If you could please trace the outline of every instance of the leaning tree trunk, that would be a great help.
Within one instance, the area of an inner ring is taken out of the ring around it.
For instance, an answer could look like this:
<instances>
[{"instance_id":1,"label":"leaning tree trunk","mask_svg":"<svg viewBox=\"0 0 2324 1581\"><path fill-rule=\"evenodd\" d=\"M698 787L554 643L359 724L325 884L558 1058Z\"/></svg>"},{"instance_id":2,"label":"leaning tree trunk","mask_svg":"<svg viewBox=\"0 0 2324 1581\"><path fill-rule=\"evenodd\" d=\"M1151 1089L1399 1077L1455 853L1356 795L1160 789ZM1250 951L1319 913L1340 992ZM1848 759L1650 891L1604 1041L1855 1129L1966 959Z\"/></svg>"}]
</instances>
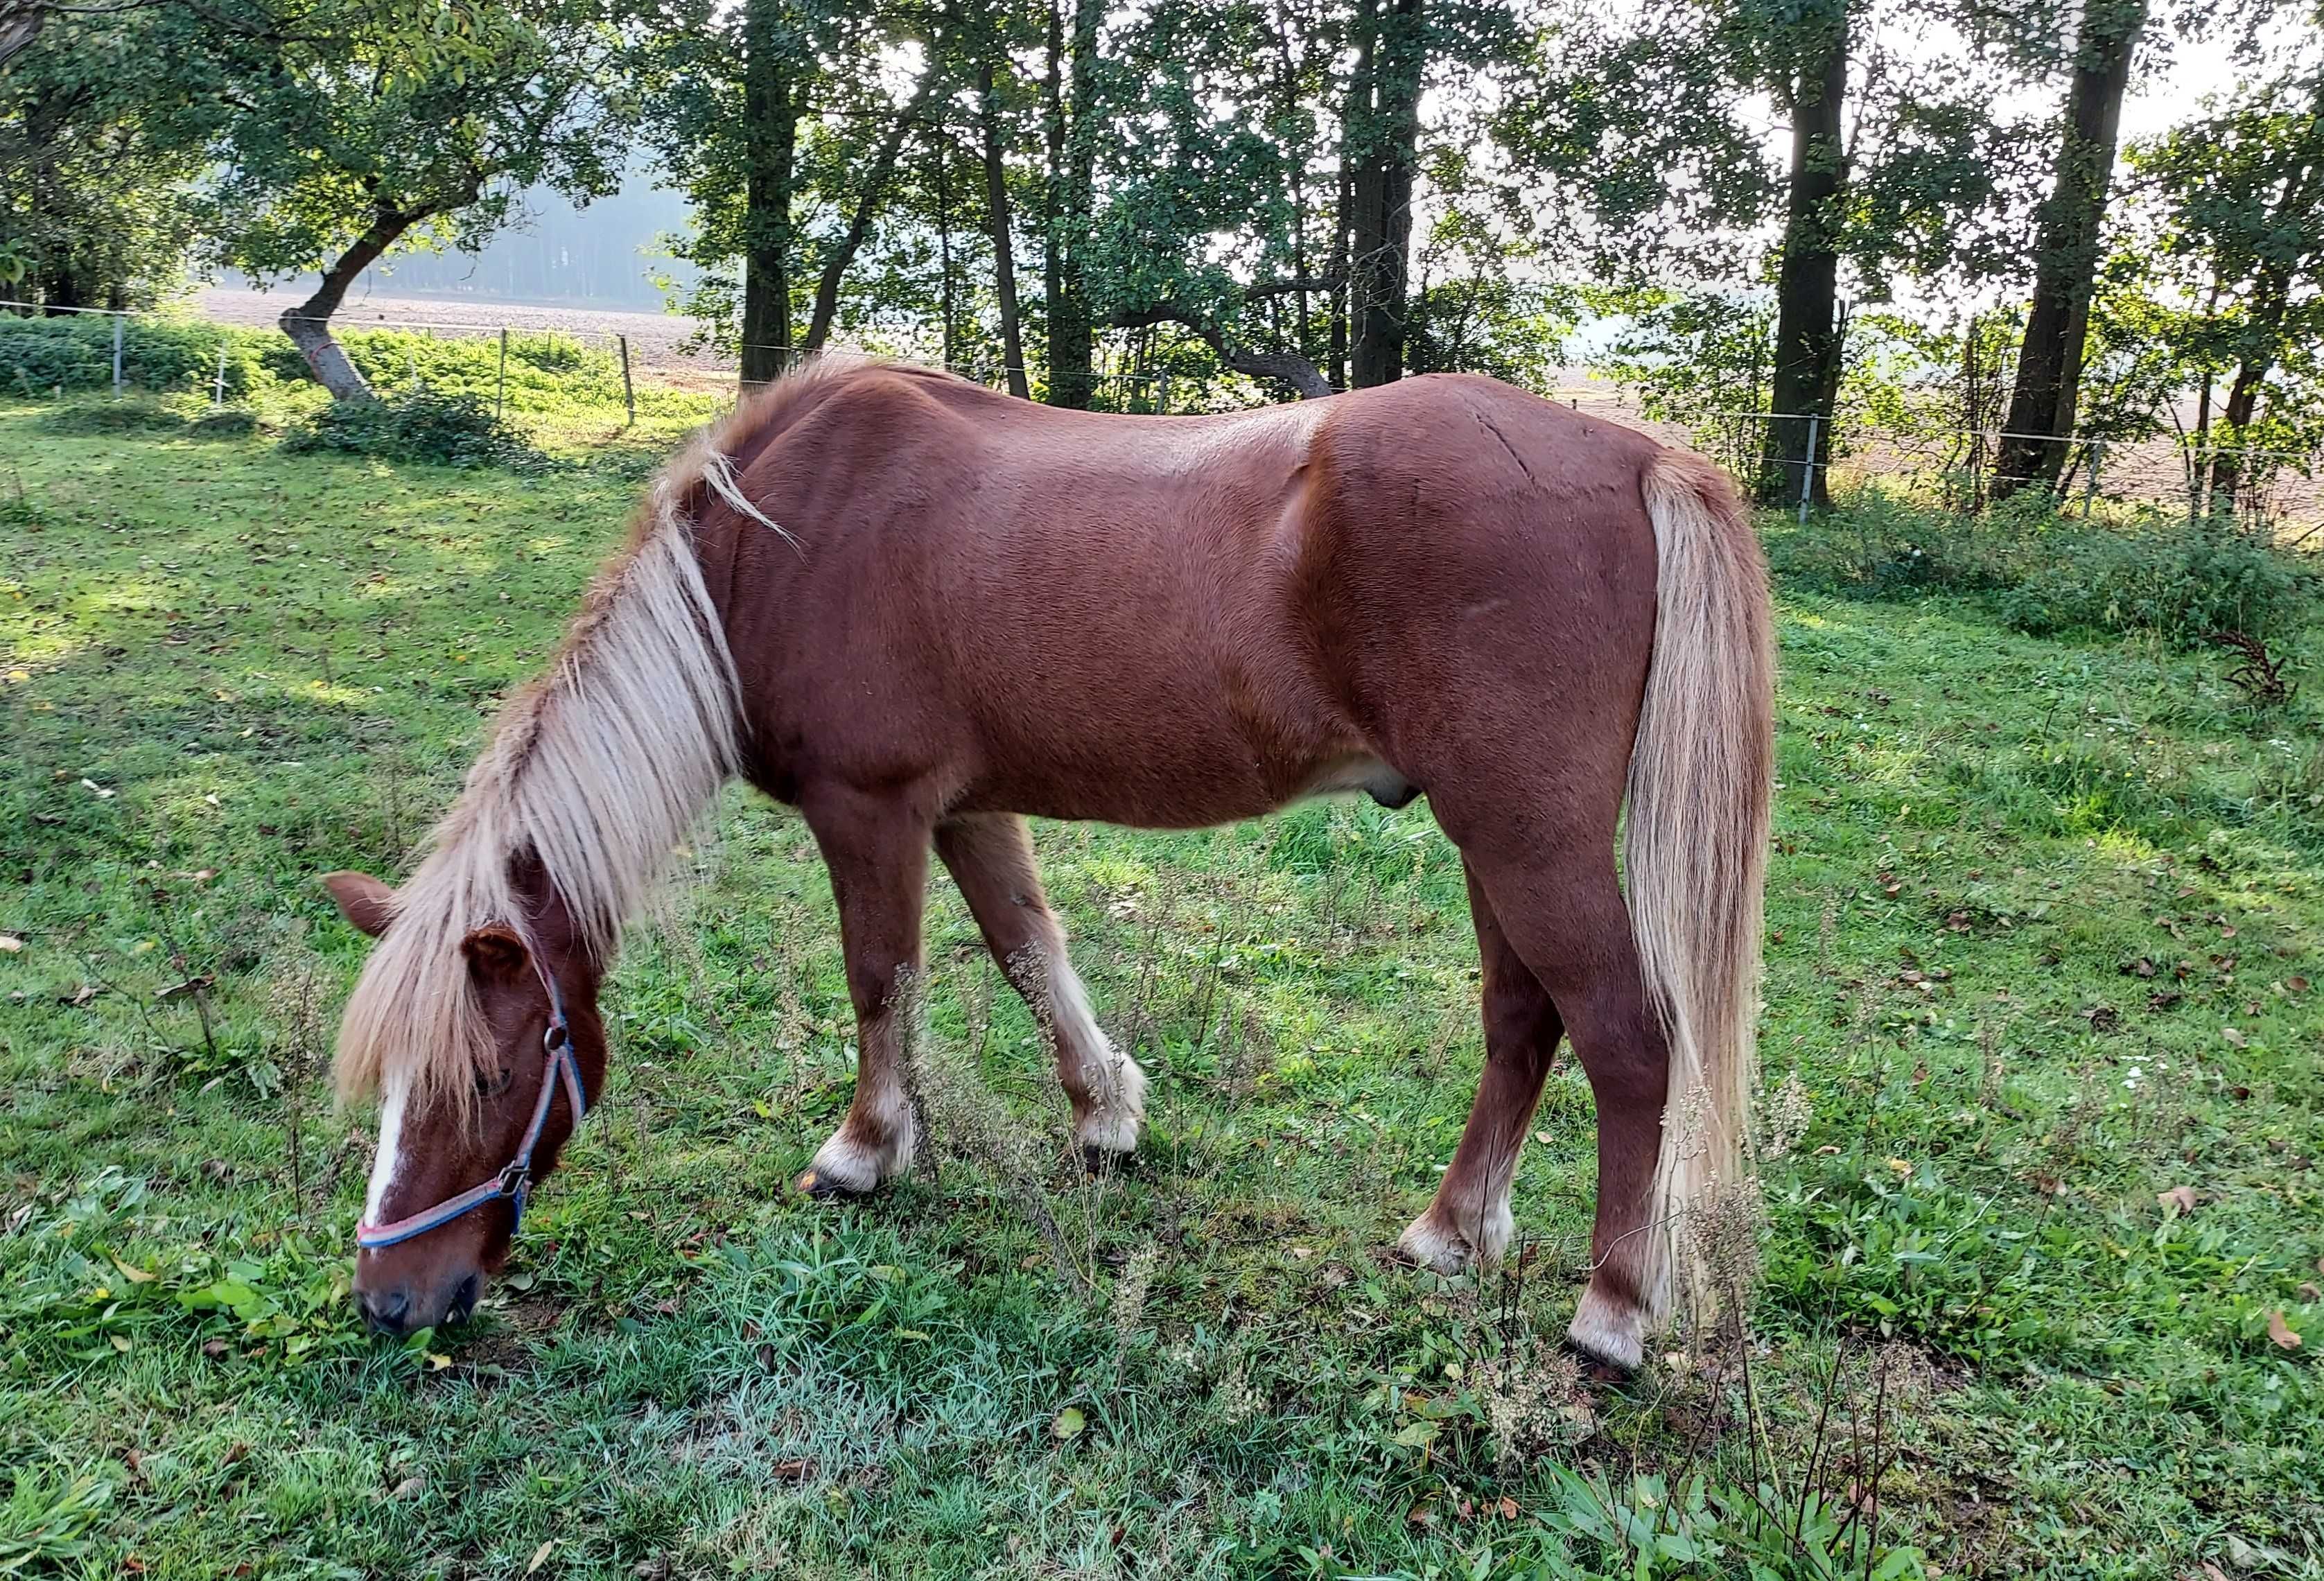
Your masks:
<instances>
[{"instance_id":1,"label":"leaning tree trunk","mask_svg":"<svg viewBox=\"0 0 2324 1581\"><path fill-rule=\"evenodd\" d=\"M1069 69L1061 64L1065 52L1062 0L1051 0L1045 112L1047 164L1045 200L1045 277L1048 403L1086 410L1093 401L1094 338L1081 259L1089 237L1095 150L1093 134L1100 0L1075 0Z\"/></svg>"},{"instance_id":2,"label":"leaning tree trunk","mask_svg":"<svg viewBox=\"0 0 2324 1581\"><path fill-rule=\"evenodd\" d=\"M1392 382L1403 373L1408 290L1408 252L1425 48L1421 0L1388 0L1377 18L1351 97L1358 101L1347 134L1357 144L1351 181L1351 384L1358 388Z\"/></svg>"},{"instance_id":3,"label":"leaning tree trunk","mask_svg":"<svg viewBox=\"0 0 2324 1581\"><path fill-rule=\"evenodd\" d=\"M1019 399L1030 399L1025 366L1010 232L1011 228L1002 139L991 62L988 60L980 68L979 85L989 220L995 255L996 284L1008 387Z\"/></svg>"},{"instance_id":4,"label":"leaning tree trunk","mask_svg":"<svg viewBox=\"0 0 2324 1581\"><path fill-rule=\"evenodd\" d=\"M829 252L819 275L808 328L800 349L805 354L821 350L835 325L842 282L889 197L894 182L895 169L908 134L917 125L937 84L942 57L931 41L929 62L913 95L902 109L861 178L857 199L847 230Z\"/></svg>"},{"instance_id":5,"label":"leaning tree trunk","mask_svg":"<svg viewBox=\"0 0 2324 1581\"><path fill-rule=\"evenodd\" d=\"M1773 408L1763 447L1757 495L1764 504L1781 504L1798 498L1804 480L1811 499L1821 504L1828 500L1827 461L1841 352L1837 293L1839 201L1845 180L1842 113L1847 88L1849 23L1844 0L1825 0L1821 16L1811 16L1803 31L1803 51L1792 85L1792 141L1784 233L1777 284L1777 319L1771 396Z\"/></svg>"},{"instance_id":6,"label":"leaning tree trunk","mask_svg":"<svg viewBox=\"0 0 2324 1581\"><path fill-rule=\"evenodd\" d=\"M2078 35L2076 65L2051 194L2042 211L2036 250L2035 286L1997 464L1996 494L1999 498L2029 483L2054 484L2062 467L2075 422L2090 304L2100 257L2101 231L2116 155L2120 118L2136 43L2146 18L2146 0L2087 0Z\"/></svg>"},{"instance_id":7,"label":"leaning tree trunk","mask_svg":"<svg viewBox=\"0 0 2324 1581\"><path fill-rule=\"evenodd\" d=\"M774 380L788 366L791 354L789 255L792 235L791 208L796 140L797 99L787 56L788 35L780 0L748 0L744 18L744 153L745 165L744 276L740 354L740 382L745 389Z\"/></svg>"},{"instance_id":8,"label":"leaning tree trunk","mask_svg":"<svg viewBox=\"0 0 2324 1581\"><path fill-rule=\"evenodd\" d=\"M312 372L337 402L367 402L376 398L367 382L330 333L330 319L342 303L348 287L420 217L385 208L376 210L372 227L324 273L318 289L306 300L283 311L277 322L300 351Z\"/></svg>"}]
</instances>

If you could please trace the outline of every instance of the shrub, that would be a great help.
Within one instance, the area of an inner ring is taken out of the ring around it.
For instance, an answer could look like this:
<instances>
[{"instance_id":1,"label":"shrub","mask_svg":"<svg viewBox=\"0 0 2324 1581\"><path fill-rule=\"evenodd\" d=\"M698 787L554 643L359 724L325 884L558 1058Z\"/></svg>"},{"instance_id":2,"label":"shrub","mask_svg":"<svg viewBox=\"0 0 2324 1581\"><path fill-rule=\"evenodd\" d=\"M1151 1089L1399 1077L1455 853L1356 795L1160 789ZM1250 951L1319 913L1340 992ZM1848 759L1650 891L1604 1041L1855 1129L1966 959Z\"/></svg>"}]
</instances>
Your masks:
<instances>
[{"instance_id":1,"label":"shrub","mask_svg":"<svg viewBox=\"0 0 2324 1581\"><path fill-rule=\"evenodd\" d=\"M474 394L421 390L397 396L364 402L335 402L292 428L281 441L285 448L297 452L337 451L397 460L469 467L499 466L521 469L541 466L546 459L513 428L496 416L488 402Z\"/></svg>"},{"instance_id":2,"label":"shrub","mask_svg":"<svg viewBox=\"0 0 2324 1581\"><path fill-rule=\"evenodd\" d=\"M1877 487L1866 487L1839 510L1801 527L1784 520L1770 522L1768 553L1772 570L1785 579L1858 597L1906 597L1939 588L1990 594L2004 622L2030 634L2153 633L2180 645L2191 645L2221 629L2263 638L2282 633L2304 620L2317 578L2299 559L2218 523L2185 522L2150 511L2124 524L2061 518L2048 495L2029 492L1972 516L1940 511Z\"/></svg>"},{"instance_id":3,"label":"shrub","mask_svg":"<svg viewBox=\"0 0 2324 1581\"><path fill-rule=\"evenodd\" d=\"M2153 632L2177 643L2196 643L2215 631L2234 631L2262 638L2299 624L2309 600L2315 575L2289 556L2230 529L2204 522L2171 530L2150 523L2128 532L2087 532L2061 536L2049 557L2002 596L2002 613L2009 624L2031 634L2046 635L2073 631Z\"/></svg>"},{"instance_id":4,"label":"shrub","mask_svg":"<svg viewBox=\"0 0 2324 1581\"><path fill-rule=\"evenodd\" d=\"M134 390L161 393L212 390L222 344L226 350L226 394L244 398L255 387L287 376L304 376L295 351L281 336L189 321L134 318L124 328L123 347L124 383ZM57 318L0 317L0 388L13 394L39 397L60 389L70 393L112 388L112 321L99 314ZM270 339L289 354L287 370L267 345Z\"/></svg>"},{"instance_id":5,"label":"shrub","mask_svg":"<svg viewBox=\"0 0 2324 1581\"><path fill-rule=\"evenodd\" d=\"M68 435L95 435L135 433L168 434L180 431L188 425L184 417L169 407L144 400L77 402L57 406L42 416L40 426L44 431Z\"/></svg>"}]
</instances>

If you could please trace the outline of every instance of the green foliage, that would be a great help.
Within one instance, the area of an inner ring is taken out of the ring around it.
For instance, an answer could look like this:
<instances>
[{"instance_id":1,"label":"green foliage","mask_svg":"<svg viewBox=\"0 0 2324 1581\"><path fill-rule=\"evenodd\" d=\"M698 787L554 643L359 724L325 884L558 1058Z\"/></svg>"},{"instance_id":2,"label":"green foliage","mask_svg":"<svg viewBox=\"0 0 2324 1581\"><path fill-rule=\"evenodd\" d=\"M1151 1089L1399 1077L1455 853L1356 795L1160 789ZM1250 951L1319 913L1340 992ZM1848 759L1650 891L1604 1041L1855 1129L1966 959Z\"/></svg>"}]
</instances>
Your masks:
<instances>
[{"instance_id":1,"label":"green foliage","mask_svg":"<svg viewBox=\"0 0 2324 1581\"><path fill-rule=\"evenodd\" d=\"M2315 1197L2324 719L2309 692L2257 720L2209 651L2032 639L1996 619L1996 596L1933 583L1882 606L1782 580L1778 770L1761 1050L1792 1144L1762 1154L1769 1211L1749 1348L1673 1335L1633 1385L1578 1378L1554 1354L1589 1252L1593 1102L1577 1061L1552 1069L1513 1182L1523 1249L1494 1274L1439 1281L1378 1257L1441 1178L1483 1061L1462 866L1425 809L1322 800L1256 826L1183 834L1038 825L1041 866L1101 1019L1156 1072L1154 1126L1138 1169L1092 1180L1078 1164L1042 1049L950 884L928 887L927 1153L911 1177L861 1206L808 1204L788 1183L846 1110L855 1031L828 879L797 815L736 790L671 892L669 926L632 932L606 990L613 1085L533 1207L503 1281L472 1324L401 1346L362 1337L342 1290L367 1170L370 1115L327 1116L327 1018L366 950L312 882L339 866L402 875L484 739L496 699L536 672L636 501L612 469L456 473L146 435L53 435L33 402L0 410L0 1164L20 1209L0 1213L0 1462L22 1469L0 1540L46 1543L69 1574L409 1573L416 1554L516 1576L554 1539L538 1574L1020 1575L1137 1563L1191 1581L1310 1573L1517 1581L1615 1573L1754 1581L1863 1572L1879 1399L1878 1549L1966 1577L2291 1572L2323 1542L2324 1389ZM321 1024L282 993L268 942L305 923ZM1014 1148L983 1152L949 1091L970 1082ZM1813 1453L1826 1403L1865 1435ZM2313 670L2314 628L2285 630L2281 650Z\"/></svg>"},{"instance_id":2,"label":"green foliage","mask_svg":"<svg viewBox=\"0 0 2324 1581\"><path fill-rule=\"evenodd\" d=\"M2013 626L2038 636L2070 632L2152 632L2183 644L2194 644L2214 632L2237 632L2265 639L2295 628L2307 616L2317 583L2315 570L2246 534L2206 518L2192 525L2166 525L2151 519L2124 531L2053 534L2042 562L2004 596L2001 607Z\"/></svg>"},{"instance_id":3,"label":"green foliage","mask_svg":"<svg viewBox=\"0 0 2324 1581\"><path fill-rule=\"evenodd\" d=\"M2150 633L2190 648L2223 629L2270 640L2298 630L2310 614L2319 577L2308 561L2208 518L2192 522L2150 511L2111 523L2061 515L2048 496L2029 490L1983 512L1959 513L1934 509L1892 491L1866 485L1840 510L1800 527L1780 520L1770 526L1769 558L1778 573L1806 585L1876 597L1910 597L1942 589L1988 592L2008 624L2033 634Z\"/></svg>"},{"instance_id":4,"label":"green foliage","mask_svg":"<svg viewBox=\"0 0 2324 1581\"><path fill-rule=\"evenodd\" d=\"M538 469L546 459L521 432L494 413L491 402L480 394L421 389L366 402L334 402L316 411L284 435L282 446L292 452L332 451L462 467L498 467L519 470Z\"/></svg>"},{"instance_id":5,"label":"green foliage","mask_svg":"<svg viewBox=\"0 0 2324 1581\"><path fill-rule=\"evenodd\" d=\"M140 317L127 321L123 333L123 376L129 388L159 393L211 393L217 374L221 347L226 352L225 390L229 399L241 400L283 379L304 377L297 355L279 336L203 323ZM59 388L69 393L111 389L113 321L106 317L76 315L52 318L0 317L0 391L21 396L43 396Z\"/></svg>"}]
</instances>

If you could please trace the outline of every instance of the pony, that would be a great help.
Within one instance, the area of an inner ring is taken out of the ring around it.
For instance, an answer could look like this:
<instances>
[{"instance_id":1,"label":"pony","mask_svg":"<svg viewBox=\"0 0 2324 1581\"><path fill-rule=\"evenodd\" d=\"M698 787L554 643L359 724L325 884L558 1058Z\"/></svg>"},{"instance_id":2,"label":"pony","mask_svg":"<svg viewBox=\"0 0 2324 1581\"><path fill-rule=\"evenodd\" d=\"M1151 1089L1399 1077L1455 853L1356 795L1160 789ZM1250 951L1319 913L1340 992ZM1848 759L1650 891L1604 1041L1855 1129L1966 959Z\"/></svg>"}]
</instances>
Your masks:
<instances>
[{"instance_id":1,"label":"pony","mask_svg":"<svg viewBox=\"0 0 2324 1581\"><path fill-rule=\"evenodd\" d=\"M861 1056L851 1108L798 1180L814 1195L869 1193L909 1164L916 1141L900 985L918 972L928 852L949 870L1002 973L1040 1012L1077 1141L1098 1163L1137 1148L1148 1077L1102 1030L1037 872L1027 816L1185 829L1254 817L1314 794L1361 790L1393 807L1422 795L1462 857L1480 955L1485 1063L1466 1128L1432 1201L1397 1242L1408 1261L1445 1273L1494 1262L1512 1241L1511 1180L1555 1047L1570 1037L1595 1099L1599 1176L1591 1263L1568 1336L1582 1354L1625 1371L1675 1307L1710 1299L1687 1219L1746 1166L1772 767L1772 640L1765 565L1747 513L1727 477L1702 458L1477 375L1432 374L1299 403L1207 416L1139 417L1051 409L900 363L821 357L766 386L667 467L542 674L513 696L407 883L337 873L323 880L348 921L377 938L344 1012L335 1066L343 1099L377 1094L381 1131L358 1239L355 1290L371 1325L398 1334L465 1317L506 1254L524 1202L608 1077L598 994L624 925L706 804L735 775L802 815L833 883Z\"/></svg>"}]
</instances>

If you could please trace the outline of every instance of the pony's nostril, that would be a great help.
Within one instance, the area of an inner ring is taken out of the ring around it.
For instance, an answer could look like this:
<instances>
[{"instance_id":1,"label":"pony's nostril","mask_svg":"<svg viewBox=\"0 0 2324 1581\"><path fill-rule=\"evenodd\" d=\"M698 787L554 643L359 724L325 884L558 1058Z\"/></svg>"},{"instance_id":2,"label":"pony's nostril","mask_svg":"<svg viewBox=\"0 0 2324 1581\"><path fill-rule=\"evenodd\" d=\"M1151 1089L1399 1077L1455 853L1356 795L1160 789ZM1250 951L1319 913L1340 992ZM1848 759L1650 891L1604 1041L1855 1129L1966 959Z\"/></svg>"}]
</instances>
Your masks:
<instances>
[{"instance_id":1,"label":"pony's nostril","mask_svg":"<svg viewBox=\"0 0 2324 1581\"><path fill-rule=\"evenodd\" d=\"M403 1330L403 1320L410 1309L410 1299L408 1288L399 1287L392 1290L366 1291L360 1296L360 1303L368 1326L375 1332L400 1335Z\"/></svg>"}]
</instances>

